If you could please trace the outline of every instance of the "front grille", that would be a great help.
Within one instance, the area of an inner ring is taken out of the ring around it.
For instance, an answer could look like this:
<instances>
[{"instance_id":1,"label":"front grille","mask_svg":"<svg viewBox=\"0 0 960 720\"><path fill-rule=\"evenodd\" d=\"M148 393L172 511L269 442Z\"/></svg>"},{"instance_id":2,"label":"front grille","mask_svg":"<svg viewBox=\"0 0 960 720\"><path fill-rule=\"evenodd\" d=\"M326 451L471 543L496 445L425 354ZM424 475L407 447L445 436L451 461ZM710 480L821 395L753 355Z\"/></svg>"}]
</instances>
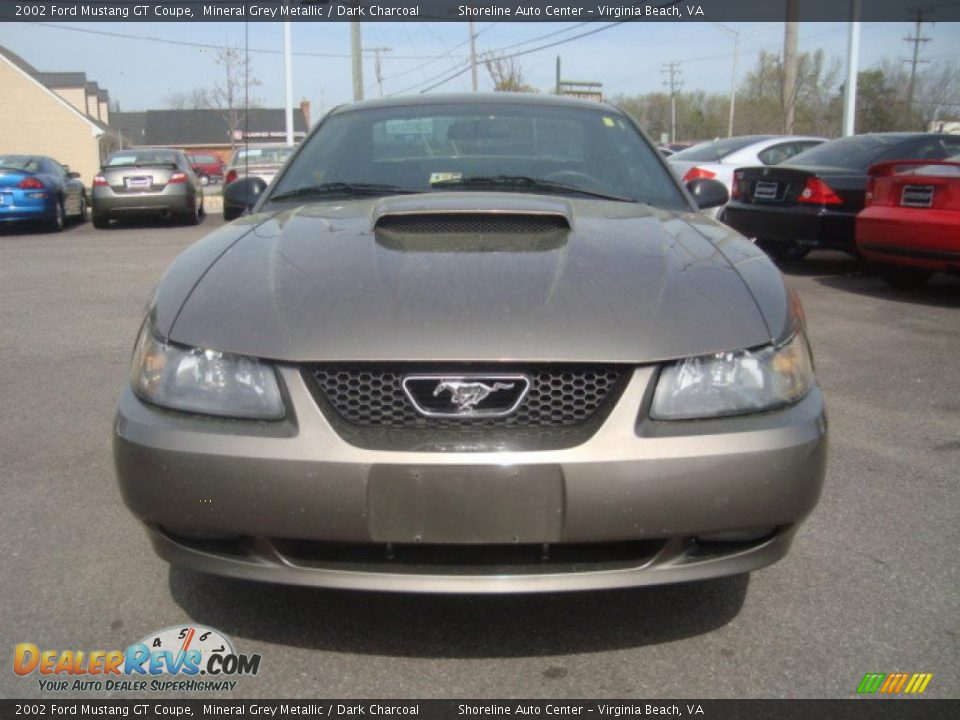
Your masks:
<instances>
[{"instance_id":1,"label":"front grille","mask_svg":"<svg viewBox=\"0 0 960 720\"><path fill-rule=\"evenodd\" d=\"M547 233L569 229L569 223L564 216L555 214L487 213L428 213L430 214L387 215L380 218L375 226L377 230L401 234L422 235L499 234L530 234Z\"/></svg>"},{"instance_id":2,"label":"front grille","mask_svg":"<svg viewBox=\"0 0 960 720\"><path fill-rule=\"evenodd\" d=\"M324 365L309 366L306 373L319 395L340 419L352 425L367 428L426 428L466 426L473 427L564 428L579 426L588 421L615 401L621 387L624 374L620 367L608 365L509 366L495 369L464 366L396 365L392 366ZM448 418L425 417L418 413L403 390L403 379L410 374L451 375L481 375L485 374L519 373L530 377L530 390L513 414L503 417Z\"/></svg>"}]
</instances>

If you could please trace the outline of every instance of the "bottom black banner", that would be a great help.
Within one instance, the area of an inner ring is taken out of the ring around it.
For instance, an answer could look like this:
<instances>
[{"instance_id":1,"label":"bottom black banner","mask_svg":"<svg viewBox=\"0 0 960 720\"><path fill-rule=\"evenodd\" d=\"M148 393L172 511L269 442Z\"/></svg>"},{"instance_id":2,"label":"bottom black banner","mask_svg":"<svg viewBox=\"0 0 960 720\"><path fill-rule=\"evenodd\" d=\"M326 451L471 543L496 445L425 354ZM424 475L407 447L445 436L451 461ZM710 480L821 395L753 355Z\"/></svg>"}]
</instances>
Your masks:
<instances>
[{"instance_id":1,"label":"bottom black banner","mask_svg":"<svg viewBox=\"0 0 960 720\"><path fill-rule=\"evenodd\" d=\"M182 700L59 700L54 701L0 700L0 718L68 718L79 717L192 718L208 719L227 717L288 718L349 718L386 717L419 718L566 717L585 718L678 717L717 720L860 720L935 720L960 717L960 700L916 699L798 700L419 700L407 701L385 700Z\"/></svg>"}]
</instances>

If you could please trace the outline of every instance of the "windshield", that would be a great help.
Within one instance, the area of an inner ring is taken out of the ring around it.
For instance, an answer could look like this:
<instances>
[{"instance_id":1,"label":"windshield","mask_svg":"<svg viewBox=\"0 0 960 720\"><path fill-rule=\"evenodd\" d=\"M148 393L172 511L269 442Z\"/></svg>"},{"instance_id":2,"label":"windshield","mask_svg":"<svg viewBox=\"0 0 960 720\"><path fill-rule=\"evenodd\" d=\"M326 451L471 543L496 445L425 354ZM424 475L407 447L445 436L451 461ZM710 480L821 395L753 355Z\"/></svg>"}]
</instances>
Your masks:
<instances>
[{"instance_id":1,"label":"windshield","mask_svg":"<svg viewBox=\"0 0 960 720\"><path fill-rule=\"evenodd\" d=\"M282 147L256 148L254 147L241 149L237 150L232 161L232 165L241 164L246 162L250 164L283 164L290 156L296 148L284 146Z\"/></svg>"},{"instance_id":2,"label":"windshield","mask_svg":"<svg viewBox=\"0 0 960 720\"><path fill-rule=\"evenodd\" d=\"M670 157L670 161L683 161L704 162L717 161L752 144L765 140L771 136L743 136L745 137L727 138L701 144L675 154Z\"/></svg>"},{"instance_id":3,"label":"windshield","mask_svg":"<svg viewBox=\"0 0 960 720\"><path fill-rule=\"evenodd\" d=\"M581 188L585 193L609 195L671 209L688 210L689 206L652 147L619 111L536 103L492 102L481 105L474 103L431 104L347 110L328 117L287 168L271 195L287 194L318 185L343 184L389 186L399 192L415 192L471 190L563 193L565 185L572 196ZM477 179L490 180L478 186Z\"/></svg>"},{"instance_id":4,"label":"windshield","mask_svg":"<svg viewBox=\"0 0 960 720\"><path fill-rule=\"evenodd\" d=\"M157 164L176 164L177 160L176 153L172 151L154 150L127 150L113 155L107 160L106 167Z\"/></svg>"}]
</instances>

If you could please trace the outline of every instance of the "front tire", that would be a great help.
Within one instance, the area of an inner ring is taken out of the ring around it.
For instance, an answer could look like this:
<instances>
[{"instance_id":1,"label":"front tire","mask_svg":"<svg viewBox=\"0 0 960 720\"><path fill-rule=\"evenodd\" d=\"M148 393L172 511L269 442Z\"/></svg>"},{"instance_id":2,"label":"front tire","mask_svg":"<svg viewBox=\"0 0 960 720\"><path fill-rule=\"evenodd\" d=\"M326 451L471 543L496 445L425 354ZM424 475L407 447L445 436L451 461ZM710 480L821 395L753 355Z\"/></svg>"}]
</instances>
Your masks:
<instances>
[{"instance_id":1,"label":"front tire","mask_svg":"<svg viewBox=\"0 0 960 720\"><path fill-rule=\"evenodd\" d=\"M880 273L881 277L886 284L891 287L898 290L914 290L924 285L933 276L933 271L920 268L893 266L888 265L880 267Z\"/></svg>"},{"instance_id":2,"label":"front tire","mask_svg":"<svg viewBox=\"0 0 960 720\"><path fill-rule=\"evenodd\" d=\"M790 262L799 261L803 259L811 252L812 248L801 244L795 241L773 241L761 238L756 242L768 255L777 260Z\"/></svg>"}]
</instances>

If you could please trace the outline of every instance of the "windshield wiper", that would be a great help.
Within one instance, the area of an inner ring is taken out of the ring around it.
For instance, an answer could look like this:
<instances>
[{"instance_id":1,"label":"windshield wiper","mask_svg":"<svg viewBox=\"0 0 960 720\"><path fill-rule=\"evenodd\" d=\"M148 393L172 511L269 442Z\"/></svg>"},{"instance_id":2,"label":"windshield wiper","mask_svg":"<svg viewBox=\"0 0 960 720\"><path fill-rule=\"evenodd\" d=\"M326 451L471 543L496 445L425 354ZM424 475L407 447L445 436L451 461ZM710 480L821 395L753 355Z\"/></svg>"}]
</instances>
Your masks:
<instances>
[{"instance_id":1,"label":"windshield wiper","mask_svg":"<svg viewBox=\"0 0 960 720\"><path fill-rule=\"evenodd\" d=\"M623 202L637 202L632 198L589 190L573 185L526 176L516 175L498 175L496 176L478 176L465 178L444 180L432 183L431 188L465 187L492 188L501 188L520 191L527 190L551 193L575 193L588 196Z\"/></svg>"},{"instance_id":2,"label":"windshield wiper","mask_svg":"<svg viewBox=\"0 0 960 720\"><path fill-rule=\"evenodd\" d=\"M387 184L335 182L328 182L315 185L301 187L270 196L269 201L283 200L313 196L319 197L328 196L351 196L362 197L395 194L411 194L419 191L406 189Z\"/></svg>"}]
</instances>

